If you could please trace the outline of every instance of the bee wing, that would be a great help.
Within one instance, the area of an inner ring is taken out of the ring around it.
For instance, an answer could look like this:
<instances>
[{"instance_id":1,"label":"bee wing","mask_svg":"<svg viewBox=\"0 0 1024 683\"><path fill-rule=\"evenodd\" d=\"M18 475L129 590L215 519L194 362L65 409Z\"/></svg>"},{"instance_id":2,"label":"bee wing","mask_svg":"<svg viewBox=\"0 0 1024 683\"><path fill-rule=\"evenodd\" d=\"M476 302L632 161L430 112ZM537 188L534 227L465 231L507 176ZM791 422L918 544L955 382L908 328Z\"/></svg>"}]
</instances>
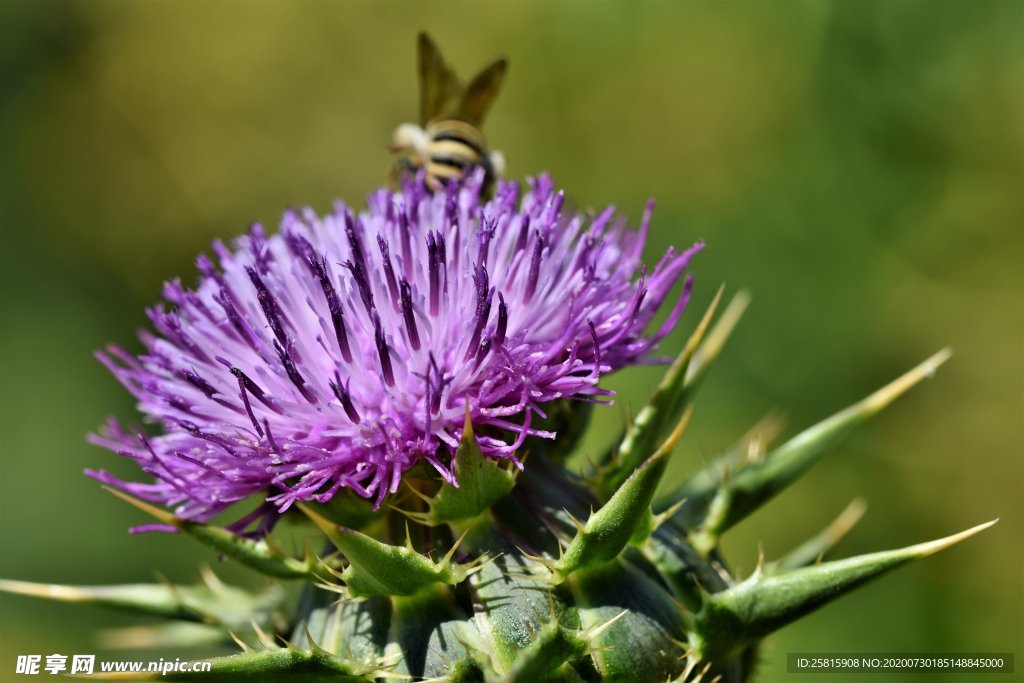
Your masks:
<instances>
[{"instance_id":1,"label":"bee wing","mask_svg":"<svg viewBox=\"0 0 1024 683\"><path fill-rule=\"evenodd\" d=\"M496 61L479 73L469 85L462 97L457 113L458 117L474 125L480 125L488 109L499 91L508 67L508 61L503 58Z\"/></svg>"},{"instance_id":2,"label":"bee wing","mask_svg":"<svg viewBox=\"0 0 1024 683\"><path fill-rule=\"evenodd\" d=\"M462 91L462 87L454 73L445 62L438 48L428 34L421 32L418 37L418 58L420 89L420 124L424 125L443 114L450 108L449 104L457 99Z\"/></svg>"}]
</instances>

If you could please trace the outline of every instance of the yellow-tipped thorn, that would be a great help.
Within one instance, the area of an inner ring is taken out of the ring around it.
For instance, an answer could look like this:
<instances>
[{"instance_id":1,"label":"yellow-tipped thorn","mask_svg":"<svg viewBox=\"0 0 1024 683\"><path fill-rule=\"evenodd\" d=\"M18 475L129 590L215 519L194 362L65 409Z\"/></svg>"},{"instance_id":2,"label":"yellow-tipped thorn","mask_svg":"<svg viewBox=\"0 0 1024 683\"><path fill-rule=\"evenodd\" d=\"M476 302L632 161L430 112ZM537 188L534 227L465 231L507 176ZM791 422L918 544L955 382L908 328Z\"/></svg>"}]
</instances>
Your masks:
<instances>
[{"instance_id":1,"label":"yellow-tipped thorn","mask_svg":"<svg viewBox=\"0 0 1024 683\"><path fill-rule=\"evenodd\" d=\"M318 565L327 571L331 575L338 579L343 580L342 572L338 570L330 564L326 562L318 557L317 560Z\"/></svg>"},{"instance_id":2,"label":"yellow-tipped thorn","mask_svg":"<svg viewBox=\"0 0 1024 683\"><path fill-rule=\"evenodd\" d=\"M688 499L683 498L670 506L662 512L654 516L653 529L657 529L669 520L673 518L680 509L684 506Z\"/></svg>"},{"instance_id":3,"label":"yellow-tipped thorn","mask_svg":"<svg viewBox=\"0 0 1024 683\"><path fill-rule=\"evenodd\" d=\"M103 486L101 487L140 510L148 514L164 524L170 525L180 529L188 523L168 511L141 500L129 494L109 486Z\"/></svg>"},{"instance_id":4,"label":"yellow-tipped thorn","mask_svg":"<svg viewBox=\"0 0 1024 683\"><path fill-rule=\"evenodd\" d=\"M706 367L708 363L718 355L735 328L750 302L750 295L744 289L735 294L720 318L697 349L693 353L693 357L690 365L687 370L687 381Z\"/></svg>"},{"instance_id":5,"label":"yellow-tipped thorn","mask_svg":"<svg viewBox=\"0 0 1024 683\"><path fill-rule=\"evenodd\" d=\"M946 347L887 385L867 397L852 407L869 414L874 414L880 411L912 387L924 379L932 377L937 369L953 355L951 347Z\"/></svg>"},{"instance_id":6,"label":"yellow-tipped thorn","mask_svg":"<svg viewBox=\"0 0 1024 683\"><path fill-rule=\"evenodd\" d=\"M202 563L199 568L199 572L201 580L205 586L215 593L223 592L225 586L218 576L214 572L208 564Z\"/></svg>"},{"instance_id":7,"label":"yellow-tipped thorn","mask_svg":"<svg viewBox=\"0 0 1024 683\"><path fill-rule=\"evenodd\" d=\"M330 654L319 645L314 639L310 631L307 623L303 623L303 629L307 639L308 646L312 652L317 652L326 654Z\"/></svg>"},{"instance_id":8,"label":"yellow-tipped thorn","mask_svg":"<svg viewBox=\"0 0 1024 683\"><path fill-rule=\"evenodd\" d=\"M786 421L780 412L773 411L760 420L744 434L739 441L740 447L747 463L762 462L768 451L768 446L780 436L784 429Z\"/></svg>"},{"instance_id":9,"label":"yellow-tipped thorn","mask_svg":"<svg viewBox=\"0 0 1024 683\"><path fill-rule=\"evenodd\" d=\"M650 460L655 460L669 456L672 453L688 427L693 413L694 404L690 402L687 406L673 430L651 457Z\"/></svg>"},{"instance_id":10,"label":"yellow-tipped thorn","mask_svg":"<svg viewBox=\"0 0 1024 683\"><path fill-rule=\"evenodd\" d=\"M546 566L552 562L544 557L526 552L522 547L516 546L516 548L522 556L534 562L542 564Z\"/></svg>"},{"instance_id":11,"label":"yellow-tipped thorn","mask_svg":"<svg viewBox=\"0 0 1024 683\"><path fill-rule=\"evenodd\" d=\"M585 639L589 641L595 639L608 629L627 614L629 610L624 610L602 624L588 630L584 636Z\"/></svg>"},{"instance_id":12,"label":"yellow-tipped thorn","mask_svg":"<svg viewBox=\"0 0 1024 683\"><path fill-rule=\"evenodd\" d=\"M581 532L585 530L585 524L577 518L570 512L567 509L563 508L563 512L567 515L577 530ZM591 515L594 513L591 509Z\"/></svg>"},{"instance_id":13,"label":"yellow-tipped thorn","mask_svg":"<svg viewBox=\"0 0 1024 683\"><path fill-rule=\"evenodd\" d=\"M429 515L425 513L407 510L390 504L389 508L394 511L402 515L408 519L417 523L426 525L429 520Z\"/></svg>"},{"instance_id":14,"label":"yellow-tipped thorn","mask_svg":"<svg viewBox=\"0 0 1024 683\"><path fill-rule=\"evenodd\" d=\"M416 552L411 538L411 534L408 522L406 519L405 524L405 545L408 550L412 552Z\"/></svg>"},{"instance_id":15,"label":"yellow-tipped thorn","mask_svg":"<svg viewBox=\"0 0 1024 683\"><path fill-rule=\"evenodd\" d=\"M250 624L260 644L266 649L277 649L278 647L274 641L260 626L255 620L251 620Z\"/></svg>"},{"instance_id":16,"label":"yellow-tipped thorn","mask_svg":"<svg viewBox=\"0 0 1024 683\"><path fill-rule=\"evenodd\" d=\"M0 579L0 591L31 597L47 598L67 602L84 602L88 600L88 595L76 587L57 584L46 584L13 580Z\"/></svg>"},{"instance_id":17,"label":"yellow-tipped thorn","mask_svg":"<svg viewBox=\"0 0 1024 683\"><path fill-rule=\"evenodd\" d=\"M471 408L468 399L465 404L463 432L462 435L462 440L474 439L473 427L471 419Z\"/></svg>"},{"instance_id":18,"label":"yellow-tipped thorn","mask_svg":"<svg viewBox=\"0 0 1024 683\"><path fill-rule=\"evenodd\" d=\"M413 486L410 482L406 480L405 483L407 488L415 495L428 504L432 502L430 497L421 492Z\"/></svg>"},{"instance_id":19,"label":"yellow-tipped thorn","mask_svg":"<svg viewBox=\"0 0 1024 683\"><path fill-rule=\"evenodd\" d=\"M758 544L758 555L756 565L753 573L758 574L762 573L766 561L765 558L765 551L764 547L763 542L759 541Z\"/></svg>"},{"instance_id":20,"label":"yellow-tipped thorn","mask_svg":"<svg viewBox=\"0 0 1024 683\"><path fill-rule=\"evenodd\" d=\"M544 573L514 572L510 571L501 572L505 577L531 581L539 581L547 577L549 574Z\"/></svg>"},{"instance_id":21,"label":"yellow-tipped thorn","mask_svg":"<svg viewBox=\"0 0 1024 683\"><path fill-rule=\"evenodd\" d=\"M296 652L303 652L300 648L289 640L283 635L277 635L276 637L277 639L285 649L290 650Z\"/></svg>"},{"instance_id":22,"label":"yellow-tipped thorn","mask_svg":"<svg viewBox=\"0 0 1024 683\"><path fill-rule=\"evenodd\" d=\"M469 529L466 529L454 543L449 551L445 555L440 562L436 563L440 568L448 565L460 545L468 534Z\"/></svg>"},{"instance_id":23,"label":"yellow-tipped thorn","mask_svg":"<svg viewBox=\"0 0 1024 683\"><path fill-rule=\"evenodd\" d=\"M340 600L346 600L348 591L344 585L336 584L332 584L319 580L314 580L313 585L323 590L335 593L341 596Z\"/></svg>"},{"instance_id":24,"label":"yellow-tipped thorn","mask_svg":"<svg viewBox=\"0 0 1024 683\"><path fill-rule=\"evenodd\" d=\"M852 528L856 525L866 512L867 508L867 504L863 498L854 498L833 522L829 526L827 532L829 538L836 541L846 536Z\"/></svg>"},{"instance_id":25,"label":"yellow-tipped thorn","mask_svg":"<svg viewBox=\"0 0 1024 683\"><path fill-rule=\"evenodd\" d=\"M466 565L463 566L465 579L481 571L484 567L495 559L484 553L473 560Z\"/></svg>"},{"instance_id":26,"label":"yellow-tipped thorn","mask_svg":"<svg viewBox=\"0 0 1024 683\"><path fill-rule=\"evenodd\" d=\"M954 545L971 537L989 528L998 522L1000 518L996 518L987 522L975 526L966 530L943 538L918 544L905 549L921 557L929 556Z\"/></svg>"},{"instance_id":27,"label":"yellow-tipped thorn","mask_svg":"<svg viewBox=\"0 0 1024 683\"><path fill-rule=\"evenodd\" d=\"M243 653L248 652L252 652L252 648L246 644L234 631L230 630L228 632L229 637L239 646Z\"/></svg>"},{"instance_id":28,"label":"yellow-tipped thorn","mask_svg":"<svg viewBox=\"0 0 1024 683\"><path fill-rule=\"evenodd\" d=\"M688 339L679 358L689 359L701 343L713 319L724 293L725 285L721 284L716 293L694 331Z\"/></svg>"},{"instance_id":29,"label":"yellow-tipped thorn","mask_svg":"<svg viewBox=\"0 0 1024 683\"><path fill-rule=\"evenodd\" d=\"M319 514L308 504L303 502L297 502L296 507L302 512L319 528L326 534L333 533L338 525Z\"/></svg>"}]
</instances>

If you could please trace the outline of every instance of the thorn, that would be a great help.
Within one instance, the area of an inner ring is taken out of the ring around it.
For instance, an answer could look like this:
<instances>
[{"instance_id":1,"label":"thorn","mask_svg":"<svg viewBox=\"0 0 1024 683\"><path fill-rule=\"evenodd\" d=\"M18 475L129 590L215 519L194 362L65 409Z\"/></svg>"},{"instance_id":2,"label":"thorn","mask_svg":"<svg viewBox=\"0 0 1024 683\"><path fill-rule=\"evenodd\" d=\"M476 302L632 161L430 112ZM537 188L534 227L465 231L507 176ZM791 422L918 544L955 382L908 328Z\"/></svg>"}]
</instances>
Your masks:
<instances>
[{"instance_id":1,"label":"thorn","mask_svg":"<svg viewBox=\"0 0 1024 683\"><path fill-rule=\"evenodd\" d=\"M585 524L577 518L570 512L565 508L563 508L563 512L567 515L573 524L579 532L583 532L585 529ZM590 515L593 516L593 510L591 507Z\"/></svg>"},{"instance_id":2,"label":"thorn","mask_svg":"<svg viewBox=\"0 0 1024 683\"><path fill-rule=\"evenodd\" d=\"M314 524L327 534L329 529L332 533L334 530L335 524L313 510L311 506L303 502L297 502L295 506L314 522Z\"/></svg>"},{"instance_id":3,"label":"thorn","mask_svg":"<svg viewBox=\"0 0 1024 683\"><path fill-rule=\"evenodd\" d=\"M436 647L432 646L427 649L433 654L433 655L442 661L446 669L450 669L452 665L452 660L441 650Z\"/></svg>"},{"instance_id":4,"label":"thorn","mask_svg":"<svg viewBox=\"0 0 1024 683\"><path fill-rule=\"evenodd\" d=\"M554 599L553 591L549 591L545 594L547 599L550 616L553 622L558 620L558 615Z\"/></svg>"},{"instance_id":5,"label":"thorn","mask_svg":"<svg viewBox=\"0 0 1024 683\"><path fill-rule=\"evenodd\" d=\"M546 566L551 563L551 561L541 556L532 554L527 552L522 548L518 546L515 546L516 548L522 556L534 562L542 564Z\"/></svg>"},{"instance_id":6,"label":"thorn","mask_svg":"<svg viewBox=\"0 0 1024 683\"><path fill-rule=\"evenodd\" d=\"M624 610L602 624L589 630L584 634L584 638L589 641L593 640L599 636L628 613L628 610Z\"/></svg>"},{"instance_id":7,"label":"thorn","mask_svg":"<svg viewBox=\"0 0 1024 683\"><path fill-rule=\"evenodd\" d=\"M341 585L327 583L319 580L316 580L311 584L318 588L341 595L341 600L345 600L349 597L345 586Z\"/></svg>"},{"instance_id":8,"label":"thorn","mask_svg":"<svg viewBox=\"0 0 1024 683\"><path fill-rule=\"evenodd\" d=\"M279 557L287 557L287 553L278 541L271 536L269 532L263 533L262 540L265 544L272 555Z\"/></svg>"},{"instance_id":9,"label":"thorn","mask_svg":"<svg viewBox=\"0 0 1024 683\"><path fill-rule=\"evenodd\" d=\"M101 487L140 510L148 514L164 524L170 525L180 529L187 523L170 512L157 507L132 496L129 494L109 486L103 486Z\"/></svg>"},{"instance_id":10,"label":"thorn","mask_svg":"<svg viewBox=\"0 0 1024 683\"><path fill-rule=\"evenodd\" d=\"M469 563L462 566L463 575L463 579L479 572L486 566L492 562L495 558L491 558L487 553L483 553Z\"/></svg>"},{"instance_id":11,"label":"thorn","mask_svg":"<svg viewBox=\"0 0 1024 683\"><path fill-rule=\"evenodd\" d=\"M866 505L863 499L857 498L850 502L847 506L826 528L779 559L767 565L766 570L773 571L792 569L815 564L820 564L827 553L833 550L859 520L866 510Z\"/></svg>"},{"instance_id":12,"label":"thorn","mask_svg":"<svg viewBox=\"0 0 1024 683\"><path fill-rule=\"evenodd\" d=\"M412 540L408 522L406 519L405 526L405 535L406 539L405 544L407 549L412 552L416 552Z\"/></svg>"},{"instance_id":13,"label":"thorn","mask_svg":"<svg viewBox=\"0 0 1024 683\"><path fill-rule=\"evenodd\" d=\"M303 562L308 565L312 565L314 561L314 554L311 548L309 538L305 538L303 544Z\"/></svg>"},{"instance_id":14,"label":"thorn","mask_svg":"<svg viewBox=\"0 0 1024 683\"><path fill-rule=\"evenodd\" d=\"M539 581L548 575L541 570L541 572L535 573L505 571L501 574L506 577L528 581Z\"/></svg>"},{"instance_id":15,"label":"thorn","mask_svg":"<svg viewBox=\"0 0 1024 683\"><path fill-rule=\"evenodd\" d=\"M828 562L812 567L803 567L777 573L756 574L706 598L700 610L696 613L692 634L700 644L698 654L702 660L714 661L735 653L747 645L796 620L855 589L899 567L941 551L990 527L998 520L993 520L947 537L897 549L884 551Z\"/></svg>"},{"instance_id":16,"label":"thorn","mask_svg":"<svg viewBox=\"0 0 1024 683\"><path fill-rule=\"evenodd\" d=\"M87 601L88 595L77 587L57 584L46 584L4 579L0 579L0 591L32 597L48 598L71 602Z\"/></svg>"},{"instance_id":17,"label":"thorn","mask_svg":"<svg viewBox=\"0 0 1024 683\"><path fill-rule=\"evenodd\" d=\"M417 489L407 480L403 480L409 490L418 497L422 500L428 504L432 502L432 499L421 492Z\"/></svg>"},{"instance_id":18,"label":"thorn","mask_svg":"<svg viewBox=\"0 0 1024 683\"><path fill-rule=\"evenodd\" d=\"M860 406L870 414L877 413L898 397L923 379L932 377L937 369L952 356L952 348L946 347L889 384L870 395L860 402Z\"/></svg>"},{"instance_id":19,"label":"thorn","mask_svg":"<svg viewBox=\"0 0 1024 683\"><path fill-rule=\"evenodd\" d=\"M255 620L250 620L250 624L254 631L259 641L264 647L266 649L277 649L278 647L274 641L259 625Z\"/></svg>"},{"instance_id":20,"label":"thorn","mask_svg":"<svg viewBox=\"0 0 1024 683\"><path fill-rule=\"evenodd\" d=\"M750 302L750 294L743 289L735 294L718 321L708 334L706 338L693 353L693 358L686 374L687 383L700 372L706 368L708 362L718 355L735 328Z\"/></svg>"},{"instance_id":21,"label":"thorn","mask_svg":"<svg viewBox=\"0 0 1024 683\"><path fill-rule=\"evenodd\" d=\"M679 510L684 506L688 499L684 498L673 504L661 513L654 516L653 528L652 531L660 527L666 522L674 517Z\"/></svg>"},{"instance_id":22,"label":"thorn","mask_svg":"<svg viewBox=\"0 0 1024 683\"><path fill-rule=\"evenodd\" d=\"M684 411L675 428L658 450L656 451L655 456L661 453L669 454L673 451L688 427L694 408L694 404L690 403Z\"/></svg>"},{"instance_id":23,"label":"thorn","mask_svg":"<svg viewBox=\"0 0 1024 683\"><path fill-rule=\"evenodd\" d=\"M237 635L232 630L228 630L228 634L235 643L239 646L243 653L252 652L253 650Z\"/></svg>"},{"instance_id":24,"label":"thorn","mask_svg":"<svg viewBox=\"0 0 1024 683\"><path fill-rule=\"evenodd\" d=\"M469 528L463 531L463 532L455 542L451 548L445 555L437 565L439 567L444 567L448 565L457 550L469 532Z\"/></svg>"},{"instance_id":25,"label":"thorn","mask_svg":"<svg viewBox=\"0 0 1024 683\"><path fill-rule=\"evenodd\" d=\"M411 521L424 525L428 525L429 517L427 514L404 510L393 506L389 506L393 510L404 516Z\"/></svg>"},{"instance_id":26,"label":"thorn","mask_svg":"<svg viewBox=\"0 0 1024 683\"><path fill-rule=\"evenodd\" d=\"M955 534L929 542L922 543L912 547L912 549L917 551L919 557L925 557L936 553L971 537L995 525L1000 519L999 517L989 521Z\"/></svg>"},{"instance_id":27,"label":"thorn","mask_svg":"<svg viewBox=\"0 0 1024 683\"><path fill-rule=\"evenodd\" d=\"M783 432L787 421L779 411L772 411L756 423L739 439L739 444L746 445L740 448L745 451L747 462L761 462L766 454L767 446L774 442Z\"/></svg>"},{"instance_id":28,"label":"thorn","mask_svg":"<svg viewBox=\"0 0 1024 683\"><path fill-rule=\"evenodd\" d=\"M851 529L857 524L866 511L867 505L863 498L855 498L840 514L827 530L829 538L836 540L840 539L848 534Z\"/></svg>"},{"instance_id":29,"label":"thorn","mask_svg":"<svg viewBox=\"0 0 1024 683\"><path fill-rule=\"evenodd\" d=\"M323 560L318 558L319 566L323 567L329 574L340 580L343 580L342 572L339 571L328 563Z\"/></svg>"},{"instance_id":30,"label":"thorn","mask_svg":"<svg viewBox=\"0 0 1024 683\"><path fill-rule=\"evenodd\" d=\"M180 606L186 607L185 602L178 587L176 586L160 572L158 571L154 573L157 581L164 585L164 586Z\"/></svg>"},{"instance_id":31,"label":"thorn","mask_svg":"<svg viewBox=\"0 0 1024 683\"><path fill-rule=\"evenodd\" d=\"M703 339L713 319L724 293L725 285L721 284L716 293L694 331L688 339L686 344L680 357L687 357L693 354Z\"/></svg>"},{"instance_id":32,"label":"thorn","mask_svg":"<svg viewBox=\"0 0 1024 683\"><path fill-rule=\"evenodd\" d=\"M529 636L529 640L537 640L537 629L531 621L525 621L522 625L526 630Z\"/></svg>"},{"instance_id":33,"label":"thorn","mask_svg":"<svg viewBox=\"0 0 1024 683\"><path fill-rule=\"evenodd\" d=\"M471 420L471 409L468 397L465 404L464 420L462 440L470 440L474 438L473 426Z\"/></svg>"},{"instance_id":34,"label":"thorn","mask_svg":"<svg viewBox=\"0 0 1024 683\"><path fill-rule=\"evenodd\" d=\"M307 642L312 652L329 655L331 654L319 646L315 641L308 627L308 623L304 622L303 627L307 640Z\"/></svg>"},{"instance_id":35,"label":"thorn","mask_svg":"<svg viewBox=\"0 0 1024 683\"><path fill-rule=\"evenodd\" d=\"M212 591L219 594L225 590L225 586L221 580L216 575L208 564L202 563L199 568L199 571L202 582Z\"/></svg>"},{"instance_id":36,"label":"thorn","mask_svg":"<svg viewBox=\"0 0 1024 683\"><path fill-rule=\"evenodd\" d=\"M678 659L682 660L690 657L691 649L690 645L687 643L666 635L667 639L680 650L681 653Z\"/></svg>"},{"instance_id":37,"label":"thorn","mask_svg":"<svg viewBox=\"0 0 1024 683\"><path fill-rule=\"evenodd\" d=\"M297 652L304 652L290 641L282 635L277 635L276 637L279 642L283 645L286 650Z\"/></svg>"}]
</instances>

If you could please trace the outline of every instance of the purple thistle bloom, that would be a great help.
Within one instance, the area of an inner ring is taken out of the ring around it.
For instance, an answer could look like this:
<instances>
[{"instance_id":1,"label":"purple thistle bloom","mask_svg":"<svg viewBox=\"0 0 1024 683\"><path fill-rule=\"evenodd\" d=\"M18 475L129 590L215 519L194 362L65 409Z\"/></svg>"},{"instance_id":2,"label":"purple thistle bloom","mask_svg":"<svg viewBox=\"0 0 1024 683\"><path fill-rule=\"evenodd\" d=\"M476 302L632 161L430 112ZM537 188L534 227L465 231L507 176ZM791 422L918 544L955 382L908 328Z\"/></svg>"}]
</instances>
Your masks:
<instances>
[{"instance_id":1,"label":"purple thistle bloom","mask_svg":"<svg viewBox=\"0 0 1024 683\"><path fill-rule=\"evenodd\" d=\"M344 487L380 504L409 468L424 460L451 482L450 456L458 444L467 403L485 455L512 460L526 437L555 437L531 424L547 402L562 398L598 401L613 393L597 386L601 374L642 361L679 320L691 289L689 276L674 308L653 335L643 332L701 244L681 253L670 249L650 274L640 261L652 206L648 205L639 231L630 230L611 207L593 217L561 214L563 195L546 175L533 180L521 201L516 183L500 183L493 200L481 201L481 174L446 192L430 195L421 180L406 182L399 193L381 189L369 197L369 210L357 216L341 203L323 218L308 210L286 212L278 234L267 237L258 223L230 249L217 241L213 246L221 268L203 255L196 261L202 277L196 290L188 290L177 280L165 284L164 295L172 310L159 305L147 311L157 334L140 333L147 352L137 357L114 345L96 355L135 396L146 419L160 424L164 433L150 437L123 430L113 419L93 442L133 459L153 478L151 483L126 482L100 470L88 475L148 500L173 507L182 518L201 521L260 491L268 495L263 505L230 528L240 531L259 518L264 531L295 501L326 502Z\"/></svg>"}]
</instances>

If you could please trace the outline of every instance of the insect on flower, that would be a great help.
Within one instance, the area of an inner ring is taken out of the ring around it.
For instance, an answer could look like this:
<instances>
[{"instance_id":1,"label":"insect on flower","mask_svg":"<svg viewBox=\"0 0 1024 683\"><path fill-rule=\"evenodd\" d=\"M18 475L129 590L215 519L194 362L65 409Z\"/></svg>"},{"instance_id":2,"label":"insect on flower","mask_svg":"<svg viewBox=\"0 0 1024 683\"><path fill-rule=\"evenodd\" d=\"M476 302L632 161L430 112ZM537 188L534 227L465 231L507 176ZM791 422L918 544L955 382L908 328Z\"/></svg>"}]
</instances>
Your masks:
<instances>
[{"instance_id":1,"label":"insect on flower","mask_svg":"<svg viewBox=\"0 0 1024 683\"><path fill-rule=\"evenodd\" d=\"M163 290L165 302L148 310L153 330L141 332L141 354L113 345L97 356L136 398L150 433L111 422L91 441L135 462L145 477L128 481L104 470L86 472L157 521L134 530L180 532L276 582L261 592L225 585L207 569L198 585L63 586L0 579L0 591L118 608L175 621L121 632L111 643L123 646L238 645L241 653L134 675L132 680L349 681L749 683L757 679L758 643L773 631L907 562L932 555L993 525L988 522L936 541L834 561L826 558L864 511L858 500L808 542L743 576L730 569L721 551L721 537L809 470L840 438L934 372L951 354L944 349L888 385L776 446L777 429L766 422L706 463L676 455L692 474L667 488L670 459L690 421L697 391L747 304L740 293L717 319L718 294L647 403L582 473L567 457L589 454L582 438L589 412L572 406L608 402L614 393L600 383L609 372L658 360L652 353L680 321L693 287L688 262L704 245L669 250L648 269L642 259L654 203L649 203L636 230L611 207L599 213L572 211L549 176L487 184L498 169L477 128L506 71L504 59L485 69L463 92L428 37L419 36L424 129L407 123L396 132L406 167L398 188L375 190L362 211L339 201L327 215L308 209L286 211L275 234L257 225L231 243L214 243L214 258L199 256L196 287L172 279ZM291 555L269 535L290 509L312 522L302 533L327 553ZM222 529L213 518L249 503L256 506Z\"/></svg>"},{"instance_id":2,"label":"insect on flower","mask_svg":"<svg viewBox=\"0 0 1024 683\"><path fill-rule=\"evenodd\" d=\"M403 123L394 132L391 152L403 155L394 168L395 178L424 168L427 186L435 192L451 180L461 178L473 167L482 167L485 171L485 186L489 186L495 178L502 176L505 163L501 152L488 152L480 126L504 79L508 65L506 58L498 59L483 70L466 86L462 85L452 70L445 62L437 46L426 33L420 33L418 40L418 72L420 91L420 124Z\"/></svg>"}]
</instances>

